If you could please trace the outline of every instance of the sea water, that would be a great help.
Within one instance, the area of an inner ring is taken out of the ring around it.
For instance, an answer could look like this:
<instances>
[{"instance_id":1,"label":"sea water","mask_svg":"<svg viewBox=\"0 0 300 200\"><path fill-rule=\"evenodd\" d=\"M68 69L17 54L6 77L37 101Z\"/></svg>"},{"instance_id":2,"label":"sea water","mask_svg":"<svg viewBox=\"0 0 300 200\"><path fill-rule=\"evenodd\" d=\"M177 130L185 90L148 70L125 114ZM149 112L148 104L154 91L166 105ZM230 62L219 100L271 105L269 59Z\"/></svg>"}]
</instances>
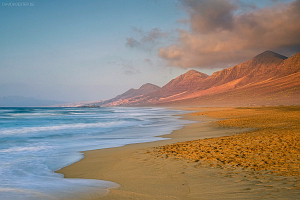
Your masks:
<instances>
[{"instance_id":1,"label":"sea water","mask_svg":"<svg viewBox=\"0 0 300 200\"><path fill-rule=\"evenodd\" d=\"M119 187L116 183L106 181L86 179L71 179L63 178L63 175L54 172L54 171L78 161L84 157L81 151L123 146L127 144L147 142L166 139L157 136L170 133L173 130L181 128L183 125L190 122L183 120L179 120L179 116L173 115L185 113L184 111L172 110L160 108L0 108L0 200L59 199L77 193L83 193L92 189L103 190L104 195L108 188Z\"/></svg>"}]
</instances>

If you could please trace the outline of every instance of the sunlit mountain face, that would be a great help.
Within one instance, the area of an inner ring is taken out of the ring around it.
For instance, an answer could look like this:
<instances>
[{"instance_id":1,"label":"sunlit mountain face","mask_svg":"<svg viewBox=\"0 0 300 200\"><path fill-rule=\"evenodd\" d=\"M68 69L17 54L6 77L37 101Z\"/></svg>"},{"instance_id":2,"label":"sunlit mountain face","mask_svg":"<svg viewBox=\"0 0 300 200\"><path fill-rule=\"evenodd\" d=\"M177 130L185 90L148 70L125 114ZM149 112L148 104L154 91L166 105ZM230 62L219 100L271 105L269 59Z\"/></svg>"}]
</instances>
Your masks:
<instances>
[{"instance_id":1,"label":"sunlit mountain face","mask_svg":"<svg viewBox=\"0 0 300 200\"><path fill-rule=\"evenodd\" d=\"M187 72L172 80L161 88L152 86L150 90L143 90L143 93L138 92L141 88L137 90L132 89L112 99L95 104L90 104L96 106L134 106L157 105L170 105L174 106L179 105L217 106L237 106L260 105L292 105L299 104L298 100L300 93L300 52L289 58L271 51L266 51L245 62L237 65L236 66L218 71L209 76L209 75L193 70Z\"/></svg>"}]
</instances>

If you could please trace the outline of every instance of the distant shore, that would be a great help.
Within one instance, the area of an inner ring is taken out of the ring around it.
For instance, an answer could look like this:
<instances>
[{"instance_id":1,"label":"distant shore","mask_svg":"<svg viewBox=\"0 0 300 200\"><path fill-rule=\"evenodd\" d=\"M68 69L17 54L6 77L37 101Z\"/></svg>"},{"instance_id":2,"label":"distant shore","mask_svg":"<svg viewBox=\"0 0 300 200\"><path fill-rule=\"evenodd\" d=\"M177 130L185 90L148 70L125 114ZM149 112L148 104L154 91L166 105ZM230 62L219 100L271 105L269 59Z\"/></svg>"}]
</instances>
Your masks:
<instances>
[{"instance_id":1,"label":"distant shore","mask_svg":"<svg viewBox=\"0 0 300 200\"><path fill-rule=\"evenodd\" d=\"M236 137L246 137L246 139L252 139L243 134L236 134L248 131L248 136L254 128L258 129L260 127L243 125L236 123L241 121L243 115L247 114L254 115L258 113L247 110L238 110L231 108L182 108L193 111L205 111L203 112L191 113L183 115L183 119L199 121L195 123L186 125L184 128L174 131L170 134L161 136L172 139L147 143L126 145L122 147L97 150L84 152L84 159L60 170L58 172L63 174L67 178L74 178L97 179L110 181L120 184L120 188L115 189L111 189L109 195L103 197L99 197L95 194L89 194L80 198L85 199L186 199L243 199L247 198L251 199L260 198L260 199L281 198L293 199L300 196L299 187L299 177L295 176L290 177L284 176L280 176L280 173L271 174L263 169L251 169L252 165L250 166L250 170L241 168L238 164L230 165L227 159L222 160L207 148L218 148L225 149L227 153L234 155L233 148L228 143L221 144L217 147L213 145L218 141L222 141ZM200 153L191 148L194 145L199 143L199 138L202 147L203 145L208 152ZM216 122L225 118L234 118L235 122L228 120ZM294 135L297 143L298 133L292 131L291 135ZM268 136L260 139L267 140ZM217 139L203 139L212 137ZM237 142L241 138L236 138ZM291 112L287 110L282 112ZM234 162L240 162L235 159ZM293 152L299 154L300 152ZM270 112L266 110L264 112Z\"/></svg>"}]
</instances>

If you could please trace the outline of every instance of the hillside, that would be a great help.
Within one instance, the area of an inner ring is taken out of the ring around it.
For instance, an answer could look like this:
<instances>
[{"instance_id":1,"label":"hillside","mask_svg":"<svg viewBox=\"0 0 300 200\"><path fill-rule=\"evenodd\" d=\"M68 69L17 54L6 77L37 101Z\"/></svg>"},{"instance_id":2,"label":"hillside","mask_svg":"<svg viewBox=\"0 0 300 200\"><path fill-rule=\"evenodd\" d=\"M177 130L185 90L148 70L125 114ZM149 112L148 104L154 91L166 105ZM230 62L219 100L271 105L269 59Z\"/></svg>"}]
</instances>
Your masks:
<instances>
[{"instance_id":1,"label":"hillside","mask_svg":"<svg viewBox=\"0 0 300 200\"><path fill-rule=\"evenodd\" d=\"M132 89L108 101L100 106L114 106L118 105L127 106L151 106L155 105L172 106L181 105L210 106L224 106L269 105L284 105L299 104L300 90L300 52L289 58L271 51L266 51L245 62L232 67L215 72L211 76L194 70L189 71L172 80L161 88L151 85L150 89L145 90L139 89Z\"/></svg>"},{"instance_id":2,"label":"hillside","mask_svg":"<svg viewBox=\"0 0 300 200\"><path fill-rule=\"evenodd\" d=\"M88 104L88 106L114 106L121 105L126 103L128 99L135 97L137 97L148 94L149 93L154 92L160 89L160 87L150 83L146 83L139 88L137 89L130 89L122 94L119 95L111 99L97 103L93 104Z\"/></svg>"}]
</instances>

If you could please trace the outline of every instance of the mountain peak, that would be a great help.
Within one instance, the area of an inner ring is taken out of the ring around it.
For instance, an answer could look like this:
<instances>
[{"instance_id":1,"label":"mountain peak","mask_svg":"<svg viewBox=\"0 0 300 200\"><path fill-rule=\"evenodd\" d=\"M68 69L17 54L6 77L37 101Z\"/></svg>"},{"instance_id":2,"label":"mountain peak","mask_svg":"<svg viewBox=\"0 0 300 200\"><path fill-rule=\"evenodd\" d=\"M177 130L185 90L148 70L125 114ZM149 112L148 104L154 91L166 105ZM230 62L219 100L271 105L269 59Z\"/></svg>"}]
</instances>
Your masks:
<instances>
[{"instance_id":1,"label":"mountain peak","mask_svg":"<svg viewBox=\"0 0 300 200\"><path fill-rule=\"evenodd\" d=\"M144 106L149 105L177 105L181 104L192 105L192 104L204 106L217 105L228 105L232 106L241 105L279 105L285 103L289 105L294 104L298 105L300 94L299 90L300 52L289 58L271 51L266 51L245 62L230 68L224 69L214 73L210 76L195 70L190 70L183 74L173 79L161 88L155 85L148 83L144 84L138 89L132 89L114 98L91 105L100 106L117 106L126 105L124 106L140 105Z\"/></svg>"},{"instance_id":2,"label":"mountain peak","mask_svg":"<svg viewBox=\"0 0 300 200\"><path fill-rule=\"evenodd\" d=\"M144 91L144 89L148 90L149 89L153 90L160 89L160 87L156 85L149 83L147 83L143 85L138 89L143 89Z\"/></svg>"},{"instance_id":3,"label":"mountain peak","mask_svg":"<svg viewBox=\"0 0 300 200\"><path fill-rule=\"evenodd\" d=\"M201 73L193 69L191 70L190 70L184 74L188 74Z\"/></svg>"},{"instance_id":4,"label":"mountain peak","mask_svg":"<svg viewBox=\"0 0 300 200\"><path fill-rule=\"evenodd\" d=\"M196 88L200 83L208 77L210 77L206 74L202 73L195 70L189 70L189 71L183 74L172 80L167 84L162 88L167 91L169 92L165 92L169 94L180 91L182 92Z\"/></svg>"},{"instance_id":5,"label":"mountain peak","mask_svg":"<svg viewBox=\"0 0 300 200\"><path fill-rule=\"evenodd\" d=\"M183 74L183 76L197 76L199 78L206 78L209 76L207 74L194 70L189 70L189 71Z\"/></svg>"},{"instance_id":6,"label":"mountain peak","mask_svg":"<svg viewBox=\"0 0 300 200\"><path fill-rule=\"evenodd\" d=\"M264 52L259 54L252 59L252 61L258 62L260 63L264 63L277 62L282 61L286 59L287 59L287 57L272 51L268 50Z\"/></svg>"}]
</instances>

